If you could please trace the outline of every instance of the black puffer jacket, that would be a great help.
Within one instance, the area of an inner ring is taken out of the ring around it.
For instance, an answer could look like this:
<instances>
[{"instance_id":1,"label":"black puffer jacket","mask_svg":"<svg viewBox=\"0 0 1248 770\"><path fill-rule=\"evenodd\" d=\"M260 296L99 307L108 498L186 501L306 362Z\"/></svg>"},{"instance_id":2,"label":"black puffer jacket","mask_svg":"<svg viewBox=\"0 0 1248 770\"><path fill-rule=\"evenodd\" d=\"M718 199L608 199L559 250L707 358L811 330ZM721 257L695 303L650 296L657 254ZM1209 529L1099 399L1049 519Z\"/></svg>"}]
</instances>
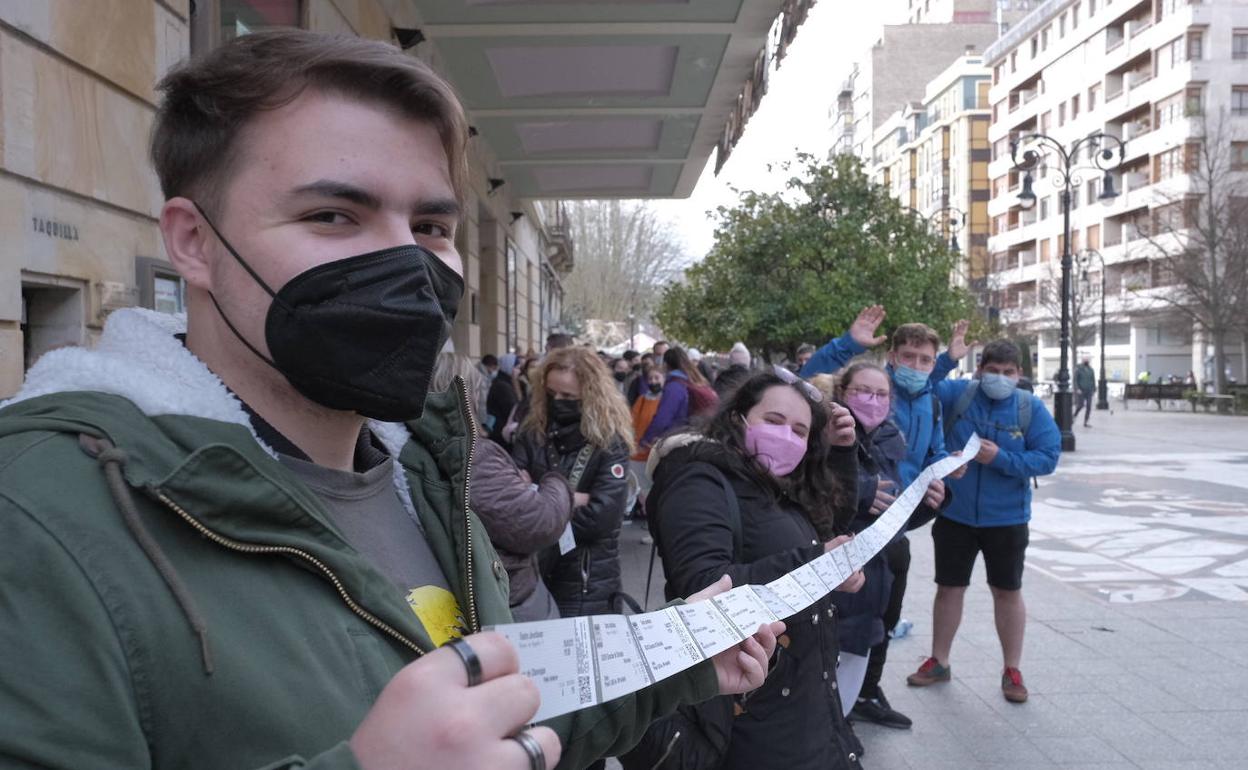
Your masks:
<instances>
[{"instance_id":1,"label":"black puffer jacket","mask_svg":"<svg viewBox=\"0 0 1248 770\"><path fill-rule=\"evenodd\" d=\"M619 559L619 536L628 494L626 475L629 451L623 441L617 441L607 448L594 448L584 472L574 491L589 494L589 503L574 509L571 523L578 547L559 558L547 577L547 584L564 617L612 612L609 601L621 588L621 571ZM536 480L553 471L569 479L585 440L574 426L548 438L527 430L517 433L512 456Z\"/></svg>"},{"instance_id":2,"label":"black puffer jacket","mask_svg":"<svg viewBox=\"0 0 1248 770\"><path fill-rule=\"evenodd\" d=\"M788 499L776 500L723 451L705 441L671 450L656 466L655 483L648 499L654 502L651 524L667 578L666 593L669 599L699 591L728 573L735 585L767 583L820 556L824 549L805 513ZM724 770L783 768L787 770L832 770L858 767L837 691L837 614L830 595L786 621L787 631L782 637L764 686L740 699L744 711L732 719L732 731ZM734 522L724 480L737 498L740 522Z\"/></svg>"}]
</instances>

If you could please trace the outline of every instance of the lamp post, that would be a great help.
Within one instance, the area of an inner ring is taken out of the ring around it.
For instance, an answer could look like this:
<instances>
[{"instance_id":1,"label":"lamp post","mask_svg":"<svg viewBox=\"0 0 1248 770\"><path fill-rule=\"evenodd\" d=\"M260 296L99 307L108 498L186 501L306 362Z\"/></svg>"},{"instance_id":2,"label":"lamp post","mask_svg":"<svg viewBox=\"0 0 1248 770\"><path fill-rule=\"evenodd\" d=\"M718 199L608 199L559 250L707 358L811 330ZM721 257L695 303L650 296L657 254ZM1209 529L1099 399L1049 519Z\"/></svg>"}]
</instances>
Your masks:
<instances>
[{"instance_id":1,"label":"lamp post","mask_svg":"<svg viewBox=\"0 0 1248 770\"><path fill-rule=\"evenodd\" d=\"M939 228L942 234L946 231L949 233L949 247L951 251L957 252L961 251L957 235L964 226L967 220L967 213L958 208L951 206L945 206L930 214L927 218L930 227L938 225L938 217L944 216L943 222Z\"/></svg>"},{"instance_id":2,"label":"lamp post","mask_svg":"<svg viewBox=\"0 0 1248 770\"><path fill-rule=\"evenodd\" d=\"M1063 216L1063 246L1061 260L1060 366L1056 377L1057 389L1054 400L1056 422L1060 430L1063 451L1074 451L1075 437L1072 429L1073 411L1069 354L1071 336L1070 313L1072 288L1071 205L1074 188L1083 184L1082 173L1093 170L1104 175L1099 200L1106 201L1117 196L1110 171L1121 164L1125 154L1125 143L1117 137L1099 132L1076 140L1068 148L1056 139L1040 133L1025 134L1012 140L1010 145L1013 170L1024 172L1023 188L1019 195L1019 203L1025 210L1035 206L1032 171L1043 166L1041 162L1047 155L1056 161L1054 184L1060 191ZM1079 165L1081 151L1091 164Z\"/></svg>"},{"instance_id":3,"label":"lamp post","mask_svg":"<svg viewBox=\"0 0 1248 770\"><path fill-rule=\"evenodd\" d=\"M1100 347L1100 367L1097 388L1098 397L1096 406L1097 410L1109 410L1106 376L1106 329L1107 325L1106 314L1106 266L1103 256L1097 249L1084 249L1079 258L1082 280L1086 290L1090 283L1088 269L1094 258L1099 262L1101 270L1100 275L1100 327L1099 331Z\"/></svg>"}]
</instances>

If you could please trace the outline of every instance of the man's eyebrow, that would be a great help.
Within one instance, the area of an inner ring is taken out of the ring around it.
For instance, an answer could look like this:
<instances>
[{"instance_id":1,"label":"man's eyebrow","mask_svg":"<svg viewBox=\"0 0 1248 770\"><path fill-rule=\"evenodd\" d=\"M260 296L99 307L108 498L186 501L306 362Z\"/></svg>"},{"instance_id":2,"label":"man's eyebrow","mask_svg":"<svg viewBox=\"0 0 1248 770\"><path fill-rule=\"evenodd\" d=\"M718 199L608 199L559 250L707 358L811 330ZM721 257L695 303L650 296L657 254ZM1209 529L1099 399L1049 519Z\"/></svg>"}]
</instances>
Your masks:
<instances>
[{"instance_id":1,"label":"man's eyebrow","mask_svg":"<svg viewBox=\"0 0 1248 770\"><path fill-rule=\"evenodd\" d=\"M413 214L419 216L441 216L459 217L461 210L459 203L454 198L444 198L419 202L413 209Z\"/></svg>"},{"instance_id":2,"label":"man's eyebrow","mask_svg":"<svg viewBox=\"0 0 1248 770\"><path fill-rule=\"evenodd\" d=\"M341 199L371 209L382 209L382 201L377 195L363 188L345 182L323 179L294 188L290 193L291 197L309 195L320 197Z\"/></svg>"}]
</instances>

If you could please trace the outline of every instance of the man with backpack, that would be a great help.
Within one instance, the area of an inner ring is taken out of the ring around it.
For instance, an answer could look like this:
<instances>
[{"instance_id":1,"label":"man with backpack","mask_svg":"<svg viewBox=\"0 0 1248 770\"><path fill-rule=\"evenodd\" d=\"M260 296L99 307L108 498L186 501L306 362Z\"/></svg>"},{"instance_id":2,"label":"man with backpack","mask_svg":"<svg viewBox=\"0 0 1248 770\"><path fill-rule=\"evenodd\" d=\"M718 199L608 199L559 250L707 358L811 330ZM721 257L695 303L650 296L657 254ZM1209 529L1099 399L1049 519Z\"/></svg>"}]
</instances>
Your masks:
<instances>
[{"instance_id":1,"label":"man with backpack","mask_svg":"<svg viewBox=\"0 0 1248 770\"><path fill-rule=\"evenodd\" d=\"M948 353L939 356L940 336L928 326L919 323L903 324L894 330L889 349L887 370L894 386L890 418L905 437L907 452L898 464L902 488L910 484L925 467L946 457L941 402L933 391L933 383L943 379L969 350L964 340L968 323L962 320L955 326ZM854 358L889 338L875 335L886 314L882 306L874 305L863 309L845 334L831 341L813 354L800 372L803 377L838 371ZM889 641L887 637L871 649L864 681L849 717L901 729L909 728L913 724L909 718L892 708L879 685L886 659ZM900 537L882 551L894 578L889 603L883 617L885 628L891 630L900 619L910 561L909 540ZM936 480L930 485L922 507L929 517L947 503L944 481ZM875 492L880 509L887 508L901 491L881 483Z\"/></svg>"},{"instance_id":2,"label":"man with backpack","mask_svg":"<svg viewBox=\"0 0 1248 770\"><path fill-rule=\"evenodd\" d=\"M951 680L950 651L962 614L963 601L977 554L983 553L988 584L992 592L996 625L1004 659L1002 686L1004 697L1015 704L1025 702L1028 694L1019 669L1025 625L1025 608L1021 594L1021 580L1029 532L1031 477L1053 473L1061 452L1060 432L1041 399L1018 388L1022 367L1020 348L1007 340L997 340L985 346L974 380L941 381L934 387L946 416L945 436L952 445L962 445L974 431L981 437L981 449L962 478L951 481L952 500L932 525L937 589L933 611L933 639L931 655L907 681L910 686L926 686Z\"/></svg>"}]
</instances>

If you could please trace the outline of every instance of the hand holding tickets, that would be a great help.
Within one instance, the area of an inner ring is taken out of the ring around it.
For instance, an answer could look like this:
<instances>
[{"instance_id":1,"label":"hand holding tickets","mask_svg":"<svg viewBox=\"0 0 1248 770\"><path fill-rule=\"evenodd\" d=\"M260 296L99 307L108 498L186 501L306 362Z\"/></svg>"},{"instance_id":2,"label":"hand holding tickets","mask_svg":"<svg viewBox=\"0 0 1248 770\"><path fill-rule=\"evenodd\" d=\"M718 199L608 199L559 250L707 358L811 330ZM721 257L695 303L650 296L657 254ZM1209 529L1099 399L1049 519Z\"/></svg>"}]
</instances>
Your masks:
<instances>
[{"instance_id":1,"label":"hand holding tickets","mask_svg":"<svg viewBox=\"0 0 1248 770\"><path fill-rule=\"evenodd\" d=\"M744 692L759 686L783 619L792 616L847 582L905 526L911 514L928 493L931 483L957 470L979 454L981 441L973 434L959 456L950 456L926 468L878 517L873 525L810 562L764 586L730 586L726 579L689 598L688 603L633 616L607 615L505 625L494 629L516 647L522 673L536 683L542 700L533 721L541 721L632 693L708 659L714 660L722 694Z\"/></svg>"}]
</instances>

